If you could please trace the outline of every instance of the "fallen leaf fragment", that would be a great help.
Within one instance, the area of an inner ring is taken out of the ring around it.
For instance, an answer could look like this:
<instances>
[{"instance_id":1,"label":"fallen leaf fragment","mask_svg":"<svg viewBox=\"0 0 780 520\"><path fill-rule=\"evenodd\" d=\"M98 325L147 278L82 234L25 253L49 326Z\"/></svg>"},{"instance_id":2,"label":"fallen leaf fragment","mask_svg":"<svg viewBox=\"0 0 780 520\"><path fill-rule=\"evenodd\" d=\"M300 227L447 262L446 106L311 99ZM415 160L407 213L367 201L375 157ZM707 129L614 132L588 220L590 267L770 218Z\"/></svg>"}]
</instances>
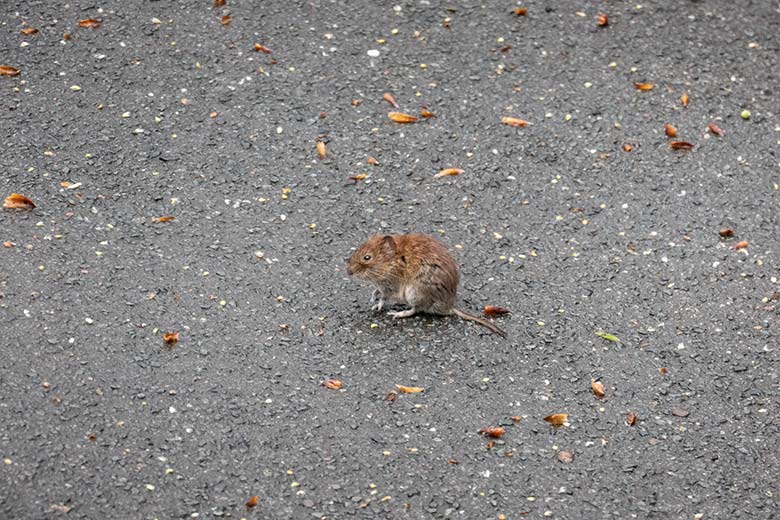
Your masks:
<instances>
[{"instance_id":1,"label":"fallen leaf fragment","mask_svg":"<svg viewBox=\"0 0 780 520\"><path fill-rule=\"evenodd\" d=\"M394 402L396 399L398 394L394 391L391 391L386 395L385 400L386 400L390 402Z\"/></svg>"},{"instance_id":2,"label":"fallen leaf fragment","mask_svg":"<svg viewBox=\"0 0 780 520\"><path fill-rule=\"evenodd\" d=\"M226 2L226 0L214 0L213 4L215 8L217 8L225 6Z\"/></svg>"},{"instance_id":3,"label":"fallen leaf fragment","mask_svg":"<svg viewBox=\"0 0 780 520\"><path fill-rule=\"evenodd\" d=\"M389 104L395 108L398 108L398 105L395 99L392 94L388 93L383 94L383 99L389 103Z\"/></svg>"},{"instance_id":4,"label":"fallen leaf fragment","mask_svg":"<svg viewBox=\"0 0 780 520\"><path fill-rule=\"evenodd\" d=\"M683 107L687 107L689 103L689 97L687 93L683 93L680 99L681 103Z\"/></svg>"},{"instance_id":5,"label":"fallen leaf fragment","mask_svg":"<svg viewBox=\"0 0 780 520\"><path fill-rule=\"evenodd\" d=\"M451 465L458 465L459 463L460 462L455 459L451 458L447 460L447 463Z\"/></svg>"},{"instance_id":6,"label":"fallen leaf fragment","mask_svg":"<svg viewBox=\"0 0 780 520\"><path fill-rule=\"evenodd\" d=\"M597 331L596 335L608 341L615 342L620 342L620 339L616 336L612 334L601 331Z\"/></svg>"},{"instance_id":7,"label":"fallen leaf fragment","mask_svg":"<svg viewBox=\"0 0 780 520\"><path fill-rule=\"evenodd\" d=\"M511 126L515 127L522 128L526 127L532 124L532 123L522 119L504 116L501 119L501 123Z\"/></svg>"},{"instance_id":8,"label":"fallen leaf fragment","mask_svg":"<svg viewBox=\"0 0 780 520\"><path fill-rule=\"evenodd\" d=\"M348 179L356 182L361 181L367 178L367 175L365 174L357 174L359 175L349 176Z\"/></svg>"},{"instance_id":9,"label":"fallen leaf fragment","mask_svg":"<svg viewBox=\"0 0 780 520\"><path fill-rule=\"evenodd\" d=\"M73 509L71 508L73 507L62 504L50 504L49 509L49 510L53 512L68 513Z\"/></svg>"},{"instance_id":10,"label":"fallen leaf fragment","mask_svg":"<svg viewBox=\"0 0 780 520\"><path fill-rule=\"evenodd\" d=\"M35 208L36 206L33 201L26 197L17 193L13 193L5 199L4 206L6 208L11 209L30 210Z\"/></svg>"},{"instance_id":11,"label":"fallen leaf fragment","mask_svg":"<svg viewBox=\"0 0 780 520\"><path fill-rule=\"evenodd\" d=\"M659 373L662 375L664 375L668 373L668 369L665 367L660 367L659 369Z\"/></svg>"},{"instance_id":12,"label":"fallen leaf fragment","mask_svg":"<svg viewBox=\"0 0 780 520\"><path fill-rule=\"evenodd\" d=\"M415 393L419 393L424 392L425 389L421 387L411 387L399 385L394 385L397 387L400 392L410 394Z\"/></svg>"},{"instance_id":13,"label":"fallen leaf fragment","mask_svg":"<svg viewBox=\"0 0 780 520\"><path fill-rule=\"evenodd\" d=\"M688 410L676 407L673 407L671 411L672 415L678 417L687 417L690 413Z\"/></svg>"},{"instance_id":14,"label":"fallen leaf fragment","mask_svg":"<svg viewBox=\"0 0 780 520\"><path fill-rule=\"evenodd\" d=\"M490 427L488 428L483 428L479 430L479 434L492 438L501 438L505 433L505 429L502 427Z\"/></svg>"},{"instance_id":15,"label":"fallen leaf fragment","mask_svg":"<svg viewBox=\"0 0 780 520\"><path fill-rule=\"evenodd\" d=\"M550 415L544 418L545 421L556 427L562 426L566 424L568 420L568 414L562 413Z\"/></svg>"},{"instance_id":16,"label":"fallen leaf fragment","mask_svg":"<svg viewBox=\"0 0 780 520\"><path fill-rule=\"evenodd\" d=\"M518 7L513 10L515 15L520 16L526 16L528 12L528 9L524 7Z\"/></svg>"},{"instance_id":17,"label":"fallen leaf fragment","mask_svg":"<svg viewBox=\"0 0 780 520\"><path fill-rule=\"evenodd\" d=\"M3 243L3 247L7 248L11 248L14 247L15 244L13 242L9 241L4 241Z\"/></svg>"},{"instance_id":18,"label":"fallen leaf fragment","mask_svg":"<svg viewBox=\"0 0 780 520\"><path fill-rule=\"evenodd\" d=\"M221 17L220 21L221 25L226 26L227 26L231 23L232 19L230 15L225 15Z\"/></svg>"},{"instance_id":19,"label":"fallen leaf fragment","mask_svg":"<svg viewBox=\"0 0 780 520\"><path fill-rule=\"evenodd\" d=\"M371 156L369 156L366 161L368 165L378 165L379 163L379 161L375 158Z\"/></svg>"},{"instance_id":20,"label":"fallen leaf fragment","mask_svg":"<svg viewBox=\"0 0 780 520\"><path fill-rule=\"evenodd\" d=\"M708 124L707 129L713 134L719 137L724 137L725 133L722 129L713 123L709 123L711 124Z\"/></svg>"},{"instance_id":21,"label":"fallen leaf fragment","mask_svg":"<svg viewBox=\"0 0 780 520\"><path fill-rule=\"evenodd\" d=\"M421 116L425 118L433 118L437 116L432 112L427 109L429 108L423 107L421 110Z\"/></svg>"},{"instance_id":22,"label":"fallen leaf fragment","mask_svg":"<svg viewBox=\"0 0 780 520\"><path fill-rule=\"evenodd\" d=\"M259 497L258 495L254 495L245 503L246 507L251 508L255 507L258 503L259 501ZM224 4L224 0L222 0L223 2Z\"/></svg>"},{"instance_id":23,"label":"fallen leaf fragment","mask_svg":"<svg viewBox=\"0 0 780 520\"><path fill-rule=\"evenodd\" d=\"M414 123L418 121L418 117L399 112L388 112L388 118L393 121L397 123L405 124L410 123Z\"/></svg>"},{"instance_id":24,"label":"fallen leaf fragment","mask_svg":"<svg viewBox=\"0 0 780 520\"><path fill-rule=\"evenodd\" d=\"M38 33L38 29L34 28L22 28L20 32L24 35L34 35Z\"/></svg>"},{"instance_id":25,"label":"fallen leaf fragment","mask_svg":"<svg viewBox=\"0 0 780 520\"><path fill-rule=\"evenodd\" d=\"M601 399L605 397L605 391L603 383L592 379L591 384L591 388L595 396Z\"/></svg>"},{"instance_id":26,"label":"fallen leaf fragment","mask_svg":"<svg viewBox=\"0 0 780 520\"><path fill-rule=\"evenodd\" d=\"M629 412L626 417L625 421L627 425L631 426L635 425L637 421L637 417L635 413L633 412Z\"/></svg>"},{"instance_id":27,"label":"fallen leaf fragment","mask_svg":"<svg viewBox=\"0 0 780 520\"><path fill-rule=\"evenodd\" d=\"M597 25L601 27L607 26L609 22L608 15L605 13L601 13L597 15Z\"/></svg>"},{"instance_id":28,"label":"fallen leaf fragment","mask_svg":"<svg viewBox=\"0 0 780 520\"><path fill-rule=\"evenodd\" d=\"M635 82L634 84L634 88L641 91L648 91L653 89L655 85L648 83L641 83Z\"/></svg>"},{"instance_id":29,"label":"fallen leaf fragment","mask_svg":"<svg viewBox=\"0 0 780 520\"><path fill-rule=\"evenodd\" d=\"M691 150L694 146L693 144L688 142L682 141L671 141L669 144L670 148L674 150Z\"/></svg>"},{"instance_id":30,"label":"fallen leaf fragment","mask_svg":"<svg viewBox=\"0 0 780 520\"><path fill-rule=\"evenodd\" d=\"M163 335L163 340L166 345L172 346L176 344L179 340L179 333L178 331L176 332L165 332Z\"/></svg>"},{"instance_id":31,"label":"fallen leaf fragment","mask_svg":"<svg viewBox=\"0 0 780 520\"><path fill-rule=\"evenodd\" d=\"M64 33L62 37L63 40L67 40L66 41L71 39L71 37L70 33Z\"/></svg>"},{"instance_id":32,"label":"fallen leaf fragment","mask_svg":"<svg viewBox=\"0 0 780 520\"><path fill-rule=\"evenodd\" d=\"M169 222L175 220L176 216L163 216L159 217L155 217L151 220L156 223L160 223Z\"/></svg>"},{"instance_id":33,"label":"fallen leaf fragment","mask_svg":"<svg viewBox=\"0 0 780 520\"><path fill-rule=\"evenodd\" d=\"M351 102L352 105L356 107L360 105L362 101L359 99L353 99Z\"/></svg>"},{"instance_id":34,"label":"fallen leaf fragment","mask_svg":"<svg viewBox=\"0 0 780 520\"><path fill-rule=\"evenodd\" d=\"M734 245L734 249L737 250L739 250L747 248L749 246L749 242L746 240L742 241L741 241Z\"/></svg>"},{"instance_id":35,"label":"fallen leaf fragment","mask_svg":"<svg viewBox=\"0 0 780 520\"><path fill-rule=\"evenodd\" d=\"M209 117L211 118L215 118L218 117L218 112L214 111L213 111L209 113Z\"/></svg>"},{"instance_id":36,"label":"fallen leaf fragment","mask_svg":"<svg viewBox=\"0 0 780 520\"><path fill-rule=\"evenodd\" d=\"M569 463L573 461L574 460L574 456L573 452L567 451L560 451L557 455L558 460L563 463Z\"/></svg>"},{"instance_id":37,"label":"fallen leaf fragment","mask_svg":"<svg viewBox=\"0 0 780 520\"><path fill-rule=\"evenodd\" d=\"M329 389L333 390L337 390L343 388L343 382L337 379L329 379L322 382L321 385L322 386Z\"/></svg>"},{"instance_id":38,"label":"fallen leaf fragment","mask_svg":"<svg viewBox=\"0 0 780 520\"><path fill-rule=\"evenodd\" d=\"M267 54L271 54L272 50L262 44L256 43L254 45L254 50L257 52L261 52Z\"/></svg>"},{"instance_id":39,"label":"fallen leaf fragment","mask_svg":"<svg viewBox=\"0 0 780 520\"><path fill-rule=\"evenodd\" d=\"M633 148L631 144L630 144L627 143L623 145L622 149L626 152L631 152Z\"/></svg>"},{"instance_id":40,"label":"fallen leaf fragment","mask_svg":"<svg viewBox=\"0 0 780 520\"><path fill-rule=\"evenodd\" d=\"M327 151L325 143L322 141L317 141L316 147L318 155L321 160L324 160L327 156Z\"/></svg>"},{"instance_id":41,"label":"fallen leaf fragment","mask_svg":"<svg viewBox=\"0 0 780 520\"><path fill-rule=\"evenodd\" d=\"M521 421L522 419L522 417L520 416L511 416L510 419L511 420L515 423L517 423Z\"/></svg>"},{"instance_id":42,"label":"fallen leaf fragment","mask_svg":"<svg viewBox=\"0 0 780 520\"><path fill-rule=\"evenodd\" d=\"M0 75L9 76L18 76L21 72L19 69L9 66L4 65L0 65Z\"/></svg>"},{"instance_id":43,"label":"fallen leaf fragment","mask_svg":"<svg viewBox=\"0 0 780 520\"><path fill-rule=\"evenodd\" d=\"M667 136L668 137L673 138L677 136L677 129L673 126L670 124L666 124L664 128L665 128L665 132Z\"/></svg>"},{"instance_id":44,"label":"fallen leaf fragment","mask_svg":"<svg viewBox=\"0 0 780 520\"><path fill-rule=\"evenodd\" d=\"M456 176L464 172L465 171L459 168L448 168L442 170L435 175L434 174L434 178L439 178L449 176Z\"/></svg>"},{"instance_id":45,"label":"fallen leaf fragment","mask_svg":"<svg viewBox=\"0 0 780 520\"><path fill-rule=\"evenodd\" d=\"M83 28L98 28L101 26L102 22L101 20L93 19L89 18L91 19L87 19L79 20L78 25Z\"/></svg>"},{"instance_id":46,"label":"fallen leaf fragment","mask_svg":"<svg viewBox=\"0 0 780 520\"><path fill-rule=\"evenodd\" d=\"M732 237L735 235L735 231L731 228L724 228L720 229L719 234L722 237L727 238Z\"/></svg>"},{"instance_id":47,"label":"fallen leaf fragment","mask_svg":"<svg viewBox=\"0 0 780 520\"><path fill-rule=\"evenodd\" d=\"M487 316L498 316L512 313L510 310L499 306L488 305L484 307L483 312Z\"/></svg>"}]
</instances>

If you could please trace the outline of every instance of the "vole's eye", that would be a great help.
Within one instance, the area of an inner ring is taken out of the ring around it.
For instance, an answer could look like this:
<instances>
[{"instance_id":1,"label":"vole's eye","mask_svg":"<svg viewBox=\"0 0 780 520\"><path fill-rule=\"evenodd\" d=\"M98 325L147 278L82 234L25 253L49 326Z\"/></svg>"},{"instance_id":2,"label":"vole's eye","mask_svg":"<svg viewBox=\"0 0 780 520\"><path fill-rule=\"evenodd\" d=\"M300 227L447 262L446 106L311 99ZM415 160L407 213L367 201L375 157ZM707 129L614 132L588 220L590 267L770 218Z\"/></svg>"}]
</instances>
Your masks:
<instances>
[{"instance_id":1,"label":"vole's eye","mask_svg":"<svg viewBox=\"0 0 780 520\"><path fill-rule=\"evenodd\" d=\"M370 261L372 257L370 256L372 255L365 255L363 258L363 260L367 262L368 261Z\"/></svg>"}]
</instances>

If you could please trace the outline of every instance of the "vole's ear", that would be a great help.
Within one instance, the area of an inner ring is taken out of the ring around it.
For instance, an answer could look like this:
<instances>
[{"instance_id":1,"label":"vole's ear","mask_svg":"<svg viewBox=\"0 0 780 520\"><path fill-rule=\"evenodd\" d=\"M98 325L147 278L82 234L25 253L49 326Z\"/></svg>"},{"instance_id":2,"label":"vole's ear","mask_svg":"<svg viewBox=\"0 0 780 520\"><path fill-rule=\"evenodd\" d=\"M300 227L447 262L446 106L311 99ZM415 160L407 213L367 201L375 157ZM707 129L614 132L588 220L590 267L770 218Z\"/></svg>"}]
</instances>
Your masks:
<instances>
[{"instance_id":1,"label":"vole's ear","mask_svg":"<svg viewBox=\"0 0 780 520\"><path fill-rule=\"evenodd\" d=\"M395 241L392 235L384 235L382 238L382 248L392 252L395 252L397 248Z\"/></svg>"}]
</instances>

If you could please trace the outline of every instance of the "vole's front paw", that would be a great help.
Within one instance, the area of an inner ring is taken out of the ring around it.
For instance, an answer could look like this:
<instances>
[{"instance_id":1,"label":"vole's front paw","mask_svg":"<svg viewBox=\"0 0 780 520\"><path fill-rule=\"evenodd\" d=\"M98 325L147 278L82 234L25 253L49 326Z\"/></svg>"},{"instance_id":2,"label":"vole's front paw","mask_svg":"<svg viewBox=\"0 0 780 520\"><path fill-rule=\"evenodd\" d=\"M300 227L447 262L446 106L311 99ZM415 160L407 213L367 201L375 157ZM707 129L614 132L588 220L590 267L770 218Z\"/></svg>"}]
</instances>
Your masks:
<instances>
[{"instance_id":1,"label":"vole's front paw","mask_svg":"<svg viewBox=\"0 0 780 520\"><path fill-rule=\"evenodd\" d=\"M384 305L384 299L380 299L375 305L373 305L371 309L376 311L380 311L383 309Z\"/></svg>"}]
</instances>

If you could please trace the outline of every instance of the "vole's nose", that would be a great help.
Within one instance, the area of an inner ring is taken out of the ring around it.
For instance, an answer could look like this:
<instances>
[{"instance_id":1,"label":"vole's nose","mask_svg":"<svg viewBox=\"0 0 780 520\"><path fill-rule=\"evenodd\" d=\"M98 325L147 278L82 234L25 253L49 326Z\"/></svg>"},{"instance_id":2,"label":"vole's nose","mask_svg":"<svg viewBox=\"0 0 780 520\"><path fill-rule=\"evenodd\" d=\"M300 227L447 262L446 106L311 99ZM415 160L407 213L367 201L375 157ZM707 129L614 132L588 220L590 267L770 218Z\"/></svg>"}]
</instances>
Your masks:
<instances>
[{"instance_id":1,"label":"vole's nose","mask_svg":"<svg viewBox=\"0 0 780 520\"><path fill-rule=\"evenodd\" d=\"M346 270L346 271L348 275L352 276L351 275L353 274L350 268L348 266Z\"/></svg>"}]
</instances>

